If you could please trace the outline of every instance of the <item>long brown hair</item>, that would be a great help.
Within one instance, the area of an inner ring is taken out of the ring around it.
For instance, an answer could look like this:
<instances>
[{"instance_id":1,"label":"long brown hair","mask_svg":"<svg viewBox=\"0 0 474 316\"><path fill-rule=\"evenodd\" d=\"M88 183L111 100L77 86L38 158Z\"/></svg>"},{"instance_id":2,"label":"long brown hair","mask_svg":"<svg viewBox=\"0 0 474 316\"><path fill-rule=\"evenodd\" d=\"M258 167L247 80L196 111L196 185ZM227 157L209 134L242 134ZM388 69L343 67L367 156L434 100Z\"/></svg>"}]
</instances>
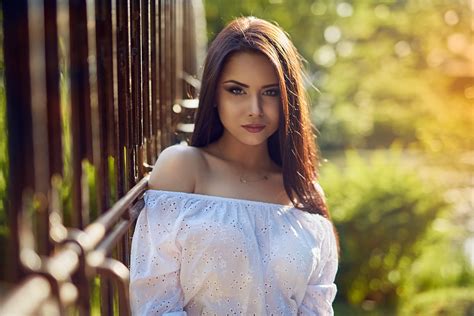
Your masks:
<instances>
[{"instance_id":1,"label":"long brown hair","mask_svg":"<svg viewBox=\"0 0 474 316\"><path fill-rule=\"evenodd\" d=\"M279 78L281 102L279 129L268 139L268 148L271 159L282 168L283 178L285 190L296 207L311 213L317 213L329 218L329 213L321 191L317 187L318 172L317 168L318 158L312 127L309 117L307 97L303 85L303 75L302 60L296 49L283 30L269 22L253 17L242 17L234 20L219 33L209 48L203 71L199 101L199 107L196 114L195 126L190 145L197 147L202 147L217 140L223 134L223 127L220 121L216 107L216 89L220 75L228 58L234 53L242 51L251 51L265 55L274 66Z\"/></svg>"}]
</instances>

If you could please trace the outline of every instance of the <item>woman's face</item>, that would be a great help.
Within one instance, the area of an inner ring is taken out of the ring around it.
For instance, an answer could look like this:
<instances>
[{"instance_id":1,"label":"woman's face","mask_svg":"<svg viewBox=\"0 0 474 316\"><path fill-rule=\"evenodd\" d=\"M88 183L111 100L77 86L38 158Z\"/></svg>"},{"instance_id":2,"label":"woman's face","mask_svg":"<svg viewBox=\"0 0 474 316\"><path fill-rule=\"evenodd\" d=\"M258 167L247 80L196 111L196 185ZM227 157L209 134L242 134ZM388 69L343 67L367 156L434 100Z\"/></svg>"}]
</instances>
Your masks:
<instances>
[{"instance_id":1,"label":"woman's face","mask_svg":"<svg viewBox=\"0 0 474 316\"><path fill-rule=\"evenodd\" d=\"M251 52L239 52L230 56L223 70L218 83L217 92L217 107L220 119L224 128L224 134L228 134L240 142L247 145L258 145L264 143L271 135L277 131L279 123L279 110L281 105L278 75L273 66L265 55Z\"/></svg>"}]
</instances>

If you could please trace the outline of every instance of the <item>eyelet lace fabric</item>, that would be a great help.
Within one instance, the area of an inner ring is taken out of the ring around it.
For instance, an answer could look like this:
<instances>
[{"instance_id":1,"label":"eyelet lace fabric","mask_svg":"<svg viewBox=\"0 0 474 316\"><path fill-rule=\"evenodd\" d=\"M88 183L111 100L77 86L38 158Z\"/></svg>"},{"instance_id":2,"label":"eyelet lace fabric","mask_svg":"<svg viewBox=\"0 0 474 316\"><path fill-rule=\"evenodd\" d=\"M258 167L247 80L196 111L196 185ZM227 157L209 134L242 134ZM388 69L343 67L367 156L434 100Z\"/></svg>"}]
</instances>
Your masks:
<instances>
[{"instance_id":1,"label":"eyelet lace fabric","mask_svg":"<svg viewBox=\"0 0 474 316\"><path fill-rule=\"evenodd\" d=\"M336 294L335 276L338 264L337 247L331 223L322 216L308 213L292 207L269 203L189 193L149 190L145 194L145 206L137 220L131 248L130 285L132 315L333 315L332 303Z\"/></svg>"}]
</instances>

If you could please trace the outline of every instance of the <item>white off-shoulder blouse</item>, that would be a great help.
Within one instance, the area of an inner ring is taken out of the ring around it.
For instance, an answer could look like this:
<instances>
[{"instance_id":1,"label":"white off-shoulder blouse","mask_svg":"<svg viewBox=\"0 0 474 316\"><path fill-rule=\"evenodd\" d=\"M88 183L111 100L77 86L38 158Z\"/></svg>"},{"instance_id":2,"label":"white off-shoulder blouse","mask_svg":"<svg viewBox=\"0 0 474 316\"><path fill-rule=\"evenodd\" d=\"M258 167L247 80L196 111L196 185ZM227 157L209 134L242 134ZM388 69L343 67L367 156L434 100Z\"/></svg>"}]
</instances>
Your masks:
<instances>
[{"instance_id":1,"label":"white off-shoulder blouse","mask_svg":"<svg viewBox=\"0 0 474 316\"><path fill-rule=\"evenodd\" d=\"M231 315L235 314L252 315L333 315L332 303L336 294L335 276L338 263L337 245L331 222L322 216L302 211L293 207L270 203L198 194L153 190L145 192L145 206L138 218L133 238L131 251L130 282L131 307L133 315Z\"/></svg>"}]
</instances>

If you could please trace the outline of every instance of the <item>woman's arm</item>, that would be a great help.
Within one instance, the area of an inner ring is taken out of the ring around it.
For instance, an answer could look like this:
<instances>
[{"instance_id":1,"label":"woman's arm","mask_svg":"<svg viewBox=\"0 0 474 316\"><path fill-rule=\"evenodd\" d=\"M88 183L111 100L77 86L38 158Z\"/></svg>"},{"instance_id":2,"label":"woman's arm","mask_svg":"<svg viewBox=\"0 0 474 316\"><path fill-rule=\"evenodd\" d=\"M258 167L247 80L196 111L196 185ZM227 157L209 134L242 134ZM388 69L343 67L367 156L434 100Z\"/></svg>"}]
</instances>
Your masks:
<instances>
[{"instance_id":1,"label":"woman's arm","mask_svg":"<svg viewBox=\"0 0 474 316\"><path fill-rule=\"evenodd\" d=\"M298 313L300 315L307 315L330 316L334 315L332 304L334 300L337 290L337 288L334 282L338 266L338 255L337 244L333 229L332 223L328 220L324 218L322 227L324 227L323 239L321 243L321 253L320 260L318 264L310 278L307 289Z\"/></svg>"},{"instance_id":2,"label":"woman's arm","mask_svg":"<svg viewBox=\"0 0 474 316\"><path fill-rule=\"evenodd\" d=\"M184 305L184 297L179 280L180 264L180 250L175 241L176 237L173 229L164 223L171 220L163 220L158 202L158 206L151 208L145 207L138 218L133 237L131 250L130 281L130 299L132 315L161 315L170 312L182 312Z\"/></svg>"},{"instance_id":3,"label":"woman's arm","mask_svg":"<svg viewBox=\"0 0 474 316\"><path fill-rule=\"evenodd\" d=\"M182 291L179 277L181 265L180 259L181 257L180 248L176 243L176 232L180 222L169 214L176 214L172 211L169 204L164 201L155 201L146 205L137 220L132 241L130 272L130 302L133 315L156 315L181 316L187 314L183 311L184 305L184 296ZM161 152L150 175L148 185L150 189L169 191L190 192L194 191L196 169L194 161L195 149L180 145L175 145L167 148Z\"/></svg>"}]
</instances>

